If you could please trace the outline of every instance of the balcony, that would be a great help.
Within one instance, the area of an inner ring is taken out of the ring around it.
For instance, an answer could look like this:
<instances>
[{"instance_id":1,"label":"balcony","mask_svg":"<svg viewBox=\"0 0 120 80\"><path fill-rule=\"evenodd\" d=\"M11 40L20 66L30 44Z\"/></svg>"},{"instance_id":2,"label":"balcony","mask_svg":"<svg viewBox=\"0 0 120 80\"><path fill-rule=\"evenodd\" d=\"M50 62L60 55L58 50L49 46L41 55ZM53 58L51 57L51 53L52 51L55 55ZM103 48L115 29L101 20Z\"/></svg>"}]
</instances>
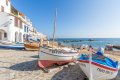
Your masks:
<instances>
[{"instance_id":1,"label":"balcony","mask_svg":"<svg viewBox=\"0 0 120 80\"><path fill-rule=\"evenodd\" d=\"M11 13L14 15L18 16L19 13L18 10L16 10L12 5L11 7Z\"/></svg>"}]
</instances>

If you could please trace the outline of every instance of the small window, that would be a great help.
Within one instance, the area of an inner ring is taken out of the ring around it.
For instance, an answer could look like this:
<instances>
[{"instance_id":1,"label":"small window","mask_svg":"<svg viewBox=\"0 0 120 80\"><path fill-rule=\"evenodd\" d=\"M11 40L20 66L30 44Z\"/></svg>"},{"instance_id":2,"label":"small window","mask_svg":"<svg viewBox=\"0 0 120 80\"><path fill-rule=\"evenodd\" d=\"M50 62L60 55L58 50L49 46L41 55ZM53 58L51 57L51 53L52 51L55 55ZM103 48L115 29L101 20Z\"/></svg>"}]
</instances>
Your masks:
<instances>
[{"instance_id":1,"label":"small window","mask_svg":"<svg viewBox=\"0 0 120 80\"><path fill-rule=\"evenodd\" d=\"M22 22L23 21L19 20L19 25L22 30Z\"/></svg>"},{"instance_id":2,"label":"small window","mask_svg":"<svg viewBox=\"0 0 120 80\"><path fill-rule=\"evenodd\" d=\"M27 26L27 32L28 34L28 30L29 30Z\"/></svg>"},{"instance_id":3,"label":"small window","mask_svg":"<svg viewBox=\"0 0 120 80\"><path fill-rule=\"evenodd\" d=\"M4 8L5 7L1 6L1 12L4 12Z\"/></svg>"},{"instance_id":4,"label":"small window","mask_svg":"<svg viewBox=\"0 0 120 80\"><path fill-rule=\"evenodd\" d=\"M16 16L14 21L16 22L14 22L16 27L18 27L18 17L17 19Z\"/></svg>"},{"instance_id":5,"label":"small window","mask_svg":"<svg viewBox=\"0 0 120 80\"><path fill-rule=\"evenodd\" d=\"M7 38L7 33L5 31L4 36L4 38Z\"/></svg>"},{"instance_id":6,"label":"small window","mask_svg":"<svg viewBox=\"0 0 120 80\"><path fill-rule=\"evenodd\" d=\"M24 32L26 32L26 26L24 24Z\"/></svg>"}]
</instances>

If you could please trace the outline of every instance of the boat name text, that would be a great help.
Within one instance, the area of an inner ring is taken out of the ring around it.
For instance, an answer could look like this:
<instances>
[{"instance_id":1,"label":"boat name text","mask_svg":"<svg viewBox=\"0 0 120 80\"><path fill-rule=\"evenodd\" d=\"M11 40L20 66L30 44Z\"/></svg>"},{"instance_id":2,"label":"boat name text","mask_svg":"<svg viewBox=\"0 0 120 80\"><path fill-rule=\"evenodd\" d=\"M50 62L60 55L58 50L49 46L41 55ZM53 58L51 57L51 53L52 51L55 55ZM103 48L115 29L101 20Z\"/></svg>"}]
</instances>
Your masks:
<instances>
[{"instance_id":1,"label":"boat name text","mask_svg":"<svg viewBox=\"0 0 120 80\"><path fill-rule=\"evenodd\" d=\"M110 72L110 71L99 68L97 68L97 71L108 74L111 74L112 76L113 72Z\"/></svg>"}]
</instances>

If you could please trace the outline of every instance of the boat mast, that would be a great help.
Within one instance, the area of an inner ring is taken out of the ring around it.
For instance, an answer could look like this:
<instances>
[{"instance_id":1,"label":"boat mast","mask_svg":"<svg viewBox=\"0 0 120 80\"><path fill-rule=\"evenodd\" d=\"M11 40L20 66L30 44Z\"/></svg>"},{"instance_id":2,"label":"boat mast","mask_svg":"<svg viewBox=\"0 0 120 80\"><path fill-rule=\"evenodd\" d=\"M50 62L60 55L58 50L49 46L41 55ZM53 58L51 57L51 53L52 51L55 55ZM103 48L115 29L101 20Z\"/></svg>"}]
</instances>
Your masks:
<instances>
[{"instance_id":1,"label":"boat mast","mask_svg":"<svg viewBox=\"0 0 120 80\"><path fill-rule=\"evenodd\" d=\"M93 80L92 69L92 52L90 48L90 54L89 61L90 71L90 75L89 80Z\"/></svg>"},{"instance_id":2,"label":"boat mast","mask_svg":"<svg viewBox=\"0 0 120 80\"><path fill-rule=\"evenodd\" d=\"M54 41L56 28L56 20L57 12L57 8L55 12L54 23L54 28L53 35L52 48L54 47Z\"/></svg>"}]
</instances>

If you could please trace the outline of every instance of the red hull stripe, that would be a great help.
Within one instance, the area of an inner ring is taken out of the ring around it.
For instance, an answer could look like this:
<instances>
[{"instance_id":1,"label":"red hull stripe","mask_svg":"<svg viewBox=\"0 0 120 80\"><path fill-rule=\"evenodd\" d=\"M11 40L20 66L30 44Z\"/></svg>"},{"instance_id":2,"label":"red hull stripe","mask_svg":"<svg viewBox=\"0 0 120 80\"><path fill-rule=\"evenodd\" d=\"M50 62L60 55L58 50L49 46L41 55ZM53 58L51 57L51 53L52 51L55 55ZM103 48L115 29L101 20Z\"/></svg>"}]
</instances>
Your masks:
<instances>
[{"instance_id":1,"label":"red hull stripe","mask_svg":"<svg viewBox=\"0 0 120 80\"><path fill-rule=\"evenodd\" d=\"M52 65L57 63L57 64L61 65L62 64L68 63L73 61L75 60L70 60L62 61L58 61L46 60L38 60L38 63L39 67L44 68L46 68L52 66Z\"/></svg>"},{"instance_id":2,"label":"red hull stripe","mask_svg":"<svg viewBox=\"0 0 120 80\"><path fill-rule=\"evenodd\" d=\"M118 71L118 69L111 68L97 63L93 62L92 63L92 64L100 67L106 69L113 71ZM79 62L88 63L89 63L89 61L83 60L78 60Z\"/></svg>"}]
</instances>

